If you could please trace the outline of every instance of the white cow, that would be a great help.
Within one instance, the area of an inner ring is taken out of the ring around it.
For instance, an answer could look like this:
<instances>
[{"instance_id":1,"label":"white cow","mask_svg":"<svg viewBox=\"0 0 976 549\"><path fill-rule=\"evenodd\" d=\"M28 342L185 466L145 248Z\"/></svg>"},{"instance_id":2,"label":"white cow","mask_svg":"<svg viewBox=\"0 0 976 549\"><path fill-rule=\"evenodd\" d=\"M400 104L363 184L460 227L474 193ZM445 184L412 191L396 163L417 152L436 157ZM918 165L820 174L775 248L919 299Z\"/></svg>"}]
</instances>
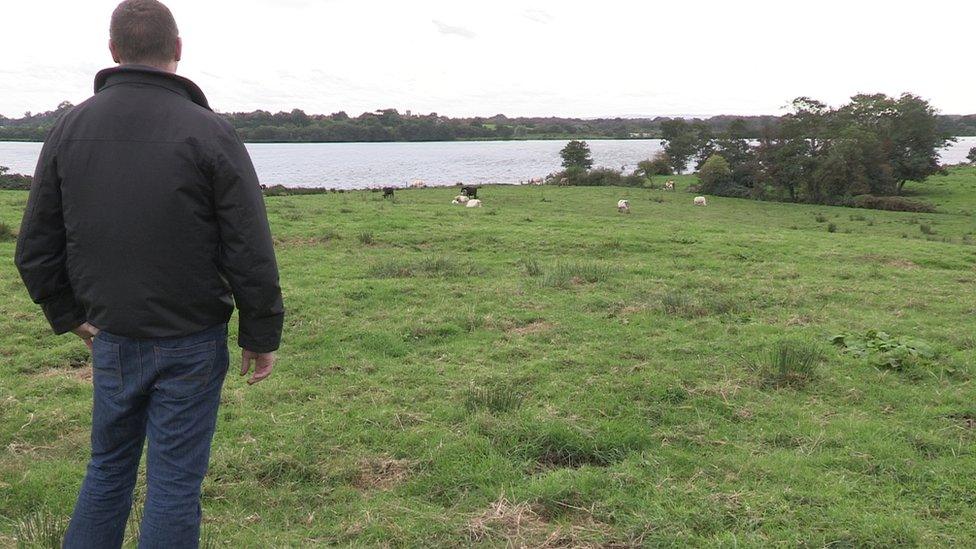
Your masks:
<instances>
[{"instance_id":1,"label":"white cow","mask_svg":"<svg viewBox=\"0 0 976 549\"><path fill-rule=\"evenodd\" d=\"M674 191L674 183L672 180L668 180L664 185L664 190Z\"/></svg>"},{"instance_id":2,"label":"white cow","mask_svg":"<svg viewBox=\"0 0 976 549\"><path fill-rule=\"evenodd\" d=\"M421 179L417 179L412 181L411 180L410 187L415 188L424 188L426 187L426 183L422 180Z\"/></svg>"},{"instance_id":3,"label":"white cow","mask_svg":"<svg viewBox=\"0 0 976 549\"><path fill-rule=\"evenodd\" d=\"M459 205L463 204L467 204L470 200L469 196L463 195L458 195L457 197L456 195L452 201L452 204Z\"/></svg>"},{"instance_id":4,"label":"white cow","mask_svg":"<svg viewBox=\"0 0 976 549\"><path fill-rule=\"evenodd\" d=\"M698 196L694 198L694 205L697 206L706 206L707 202L706 197L702 196Z\"/></svg>"},{"instance_id":5,"label":"white cow","mask_svg":"<svg viewBox=\"0 0 976 549\"><path fill-rule=\"evenodd\" d=\"M619 213L630 213L630 206L628 200L620 199L622 200L618 200L617 207Z\"/></svg>"},{"instance_id":6,"label":"white cow","mask_svg":"<svg viewBox=\"0 0 976 549\"><path fill-rule=\"evenodd\" d=\"M464 205L468 208L473 208L482 207L482 203L481 200L477 199L471 199Z\"/></svg>"}]
</instances>

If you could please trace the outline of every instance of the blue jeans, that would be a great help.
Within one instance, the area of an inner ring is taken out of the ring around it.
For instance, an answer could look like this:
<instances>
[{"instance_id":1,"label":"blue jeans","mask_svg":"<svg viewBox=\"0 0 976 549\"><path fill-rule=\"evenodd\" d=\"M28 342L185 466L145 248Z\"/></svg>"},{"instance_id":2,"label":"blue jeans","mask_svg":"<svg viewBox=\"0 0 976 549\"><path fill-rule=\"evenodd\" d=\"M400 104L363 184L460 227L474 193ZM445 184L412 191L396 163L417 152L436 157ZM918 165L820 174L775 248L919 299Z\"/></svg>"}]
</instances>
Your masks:
<instances>
[{"instance_id":1,"label":"blue jeans","mask_svg":"<svg viewBox=\"0 0 976 549\"><path fill-rule=\"evenodd\" d=\"M64 541L64 548L117 548L122 546L144 440L148 438L147 463L147 493L140 531L139 548L198 548L201 516L200 489L207 469L222 385L229 363L226 323L189 336L159 339L136 339L100 332L93 340L93 375L94 389L90 462Z\"/></svg>"}]
</instances>

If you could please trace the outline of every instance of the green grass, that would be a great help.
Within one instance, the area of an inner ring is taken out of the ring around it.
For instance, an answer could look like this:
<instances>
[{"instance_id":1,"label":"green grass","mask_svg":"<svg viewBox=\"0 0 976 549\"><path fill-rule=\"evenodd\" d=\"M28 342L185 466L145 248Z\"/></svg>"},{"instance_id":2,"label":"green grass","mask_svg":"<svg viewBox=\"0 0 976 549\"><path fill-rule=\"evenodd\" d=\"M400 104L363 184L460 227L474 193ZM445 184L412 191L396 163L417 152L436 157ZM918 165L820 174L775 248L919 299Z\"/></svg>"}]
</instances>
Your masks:
<instances>
[{"instance_id":1,"label":"green grass","mask_svg":"<svg viewBox=\"0 0 976 549\"><path fill-rule=\"evenodd\" d=\"M976 542L976 392L973 381L976 352L976 170L967 167L908 188L913 197L934 203L940 213L906 213L710 198L707 208L693 207L688 177L676 177L677 192L629 188L482 187L483 209L452 207L453 188L398 193L396 204L368 192L267 198L288 312L278 368L270 380L251 388L235 375L226 384L204 497L205 528L214 545L235 547L324 545L395 546L681 545L712 546L973 546ZM91 392L87 351L78 340L52 336L12 266L14 242L0 244L0 546L11 546L30 517L67 519L83 475L87 451ZM872 330L928 343L934 357L900 370L829 344L836 334L865 334ZM0 191L0 222L17 227L27 193ZM617 214L617 199L630 199L632 214Z\"/></svg>"}]
</instances>

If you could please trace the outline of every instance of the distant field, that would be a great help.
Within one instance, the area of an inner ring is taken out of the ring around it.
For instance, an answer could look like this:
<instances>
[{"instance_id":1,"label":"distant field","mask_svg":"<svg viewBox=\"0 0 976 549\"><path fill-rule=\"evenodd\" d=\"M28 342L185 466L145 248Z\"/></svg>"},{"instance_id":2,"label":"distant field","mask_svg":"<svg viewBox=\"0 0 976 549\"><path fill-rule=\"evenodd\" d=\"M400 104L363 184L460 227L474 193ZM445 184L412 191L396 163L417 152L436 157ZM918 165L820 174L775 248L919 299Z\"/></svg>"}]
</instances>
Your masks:
<instances>
[{"instance_id":1,"label":"distant field","mask_svg":"<svg viewBox=\"0 0 976 549\"><path fill-rule=\"evenodd\" d=\"M214 544L235 547L334 545L437 546L719 545L724 546L976 546L976 216L976 168L959 169L910 188L914 196L938 204L940 214L912 214L710 198L707 208L693 207L685 176L676 192L625 188L482 187L483 209L452 207L453 188L398 191L395 203L368 192L268 198L288 312L279 366L272 379L251 389L233 374L228 380L204 496L205 532ZM85 347L73 337L53 337L13 268L13 241L0 245L0 546L12 545L20 524L32 517L46 524L68 515L84 472L90 418L90 367ZM863 335L870 330L885 331L894 350L859 356L831 344L835 334ZM27 193L0 191L0 221L16 228ZM631 200L632 214L616 213L619 198Z\"/></svg>"}]
</instances>

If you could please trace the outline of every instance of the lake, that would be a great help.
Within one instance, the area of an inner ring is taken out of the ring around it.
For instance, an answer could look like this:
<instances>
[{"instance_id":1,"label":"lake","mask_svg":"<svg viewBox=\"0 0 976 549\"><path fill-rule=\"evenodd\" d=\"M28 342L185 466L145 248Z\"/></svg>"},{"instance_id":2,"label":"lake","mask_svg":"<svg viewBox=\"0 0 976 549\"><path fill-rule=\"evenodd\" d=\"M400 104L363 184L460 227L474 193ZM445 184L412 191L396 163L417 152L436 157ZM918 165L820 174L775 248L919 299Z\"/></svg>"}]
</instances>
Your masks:
<instances>
[{"instance_id":1,"label":"lake","mask_svg":"<svg viewBox=\"0 0 976 549\"><path fill-rule=\"evenodd\" d=\"M458 182L471 183L517 183L544 176L560 169L559 151L567 142L562 140L527 141L388 143L315 143L247 144L261 182L270 185L340 188L349 189L386 185L403 186L416 179L424 180L429 185L452 185ZM632 171L638 162L648 158L661 149L661 141L654 139L636 140L594 140L589 142L596 166ZM32 174L41 147L41 143L0 142L0 165L7 166L15 173ZM970 148L976 146L976 137L962 137L941 153L944 163L963 163Z\"/></svg>"}]
</instances>

